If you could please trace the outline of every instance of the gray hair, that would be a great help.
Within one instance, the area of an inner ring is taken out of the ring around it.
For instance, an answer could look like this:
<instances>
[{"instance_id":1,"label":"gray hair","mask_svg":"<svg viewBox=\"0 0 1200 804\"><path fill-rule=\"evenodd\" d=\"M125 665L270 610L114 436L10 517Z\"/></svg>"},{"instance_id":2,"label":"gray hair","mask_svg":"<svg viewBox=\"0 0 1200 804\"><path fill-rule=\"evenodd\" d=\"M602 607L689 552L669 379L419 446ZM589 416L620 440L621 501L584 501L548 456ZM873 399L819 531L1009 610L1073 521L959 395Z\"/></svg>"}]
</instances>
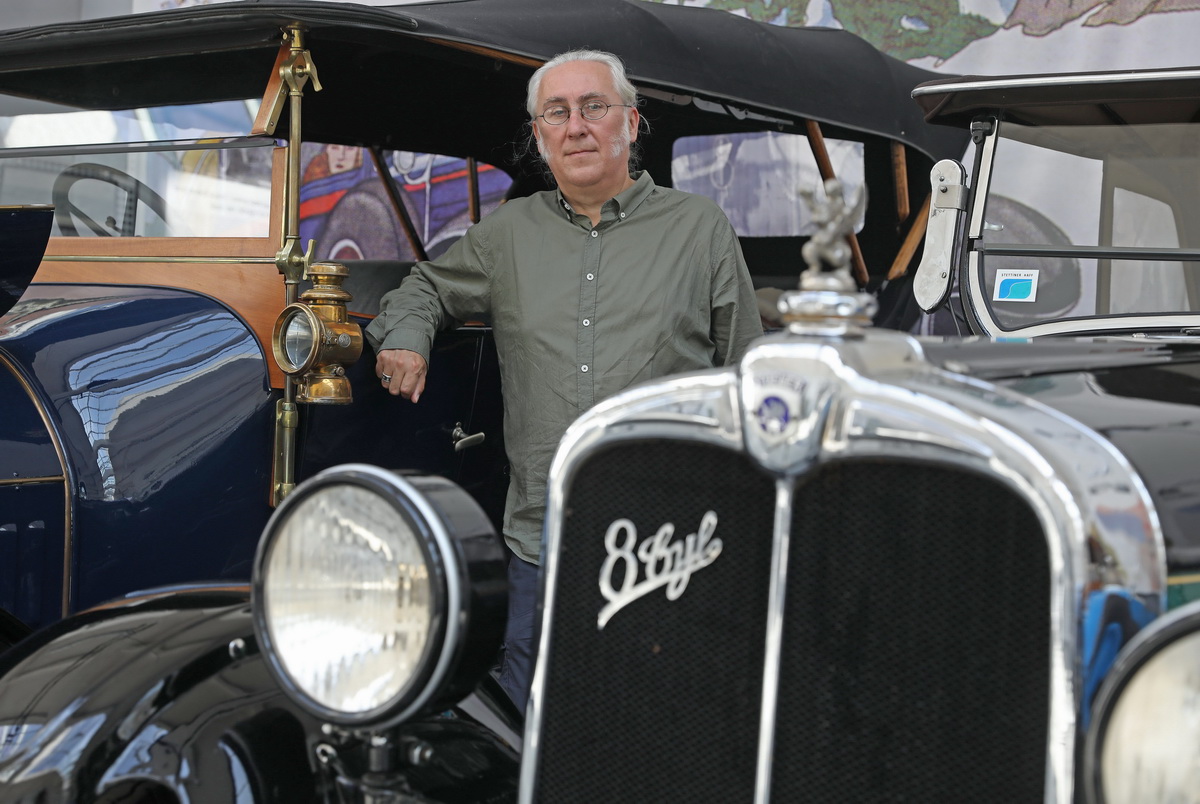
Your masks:
<instances>
[{"instance_id":1,"label":"gray hair","mask_svg":"<svg viewBox=\"0 0 1200 804\"><path fill-rule=\"evenodd\" d=\"M613 53L590 49L576 49L557 54L534 72L527 85L526 108L532 122L536 117L538 95L543 77L549 70L566 63L581 61L598 62L608 67L614 88L623 104L633 107L639 106L639 99L635 88L628 78L622 60ZM538 156L545 178L553 185L554 179L545 158L538 149L531 124L526 147ZM641 155L640 142L634 141L625 143L629 148L629 171L632 175L640 166ZM649 127L643 117L642 125ZM628 110L624 111L628 120Z\"/></svg>"},{"instance_id":2,"label":"gray hair","mask_svg":"<svg viewBox=\"0 0 1200 804\"><path fill-rule=\"evenodd\" d=\"M602 63L609 68L614 88L623 103L635 107L638 102L636 90L627 77L624 65L620 58L609 52L587 49L577 49L556 55L535 71L528 83L526 109L531 118L536 117L537 100L541 82L546 72L565 63L580 61L590 61Z\"/></svg>"}]
</instances>

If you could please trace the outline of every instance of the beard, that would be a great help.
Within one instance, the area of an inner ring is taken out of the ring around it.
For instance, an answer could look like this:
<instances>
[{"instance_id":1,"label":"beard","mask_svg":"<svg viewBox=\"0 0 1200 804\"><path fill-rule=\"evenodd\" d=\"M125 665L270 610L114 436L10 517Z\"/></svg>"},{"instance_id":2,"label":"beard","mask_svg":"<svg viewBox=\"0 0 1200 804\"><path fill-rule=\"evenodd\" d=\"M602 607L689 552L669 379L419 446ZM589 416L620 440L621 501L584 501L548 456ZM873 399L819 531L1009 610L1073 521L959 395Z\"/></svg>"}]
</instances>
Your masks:
<instances>
[{"instance_id":1,"label":"beard","mask_svg":"<svg viewBox=\"0 0 1200 804\"><path fill-rule=\"evenodd\" d=\"M631 141L631 137L628 126L624 126L620 132L612 137L610 141L610 154L613 158L617 158L628 151Z\"/></svg>"}]
</instances>

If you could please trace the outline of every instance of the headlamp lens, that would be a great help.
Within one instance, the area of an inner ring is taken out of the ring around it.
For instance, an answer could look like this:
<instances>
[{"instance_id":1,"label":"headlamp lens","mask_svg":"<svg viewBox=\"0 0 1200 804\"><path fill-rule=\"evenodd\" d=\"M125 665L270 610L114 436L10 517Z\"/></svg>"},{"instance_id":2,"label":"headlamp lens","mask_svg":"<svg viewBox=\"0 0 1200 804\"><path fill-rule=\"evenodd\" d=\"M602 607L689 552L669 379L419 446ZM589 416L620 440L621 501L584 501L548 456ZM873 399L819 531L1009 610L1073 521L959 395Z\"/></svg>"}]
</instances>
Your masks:
<instances>
[{"instance_id":1,"label":"headlamp lens","mask_svg":"<svg viewBox=\"0 0 1200 804\"><path fill-rule=\"evenodd\" d=\"M262 592L266 627L281 668L301 693L325 708L347 714L371 712L396 700L421 667L435 618L430 571L420 538L404 515L389 501L365 488L347 483L325 486L294 506L277 528L262 567Z\"/></svg>"},{"instance_id":2,"label":"headlamp lens","mask_svg":"<svg viewBox=\"0 0 1200 804\"><path fill-rule=\"evenodd\" d=\"M297 369L306 366L316 346L316 334L307 316L303 315L298 311L294 311L285 325L283 336L283 346L286 359L292 368Z\"/></svg>"},{"instance_id":3,"label":"headlamp lens","mask_svg":"<svg viewBox=\"0 0 1200 804\"><path fill-rule=\"evenodd\" d=\"M1104 734L1100 765L1104 804L1139 804L1151 798L1157 801L1200 801L1200 767L1195 760L1200 754L1200 633L1193 633L1168 645L1149 658L1128 681L1112 709Z\"/></svg>"}]
</instances>

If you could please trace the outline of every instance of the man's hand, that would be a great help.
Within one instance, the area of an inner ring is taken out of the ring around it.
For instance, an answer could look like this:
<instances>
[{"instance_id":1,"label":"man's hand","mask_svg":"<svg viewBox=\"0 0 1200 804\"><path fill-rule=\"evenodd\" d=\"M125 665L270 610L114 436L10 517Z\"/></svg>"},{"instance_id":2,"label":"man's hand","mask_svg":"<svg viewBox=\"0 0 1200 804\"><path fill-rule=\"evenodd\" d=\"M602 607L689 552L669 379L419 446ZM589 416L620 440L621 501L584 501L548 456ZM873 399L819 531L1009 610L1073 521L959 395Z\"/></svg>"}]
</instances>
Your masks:
<instances>
[{"instance_id":1,"label":"man's hand","mask_svg":"<svg viewBox=\"0 0 1200 804\"><path fill-rule=\"evenodd\" d=\"M380 351L377 356L376 370L383 384L392 395L400 395L416 403L424 389L427 370L426 360L417 352L401 349L386 349Z\"/></svg>"}]
</instances>

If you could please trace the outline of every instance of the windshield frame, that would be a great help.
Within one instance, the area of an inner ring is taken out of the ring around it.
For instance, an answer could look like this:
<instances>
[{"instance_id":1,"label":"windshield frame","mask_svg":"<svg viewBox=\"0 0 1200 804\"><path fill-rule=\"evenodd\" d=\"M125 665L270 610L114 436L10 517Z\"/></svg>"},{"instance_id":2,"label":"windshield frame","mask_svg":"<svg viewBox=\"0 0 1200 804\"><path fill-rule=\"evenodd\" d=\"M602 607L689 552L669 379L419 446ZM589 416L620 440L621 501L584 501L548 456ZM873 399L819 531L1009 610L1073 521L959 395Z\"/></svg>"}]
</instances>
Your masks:
<instances>
[{"instance_id":1,"label":"windshield frame","mask_svg":"<svg viewBox=\"0 0 1200 804\"><path fill-rule=\"evenodd\" d=\"M959 250L961 293L969 314L983 334L994 337L1031 337L1045 335L1077 335L1151 333L1169 334L1192 330L1200 332L1200 295L1196 286L1200 279L1200 248L1175 248L1101 245L986 243L989 225L985 213L988 201L999 196L997 174L1004 166L997 163L997 152L1005 142L1021 141L1021 137L1007 138L1017 124L992 116L976 117L972 127L977 136L973 174L976 178L965 236ZM990 294L986 274L988 257L994 258L990 270L996 271L996 261L1003 258L1029 260L1065 258L1096 261L1097 265L1109 265L1114 260L1129 260L1193 262L1198 264L1186 279L1189 293L1197 309L1193 311L1127 312L1050 317L1025 324L1015 324L1000 319ZM1109 177L1108 160L1106 156L1101 162L1105 176L1100 204L1099 226L1111 235L1114 216L1112 198L1118 187ZM1017 126L1016 130L1036 130L1036 126ZM1121 126L1126 135L1130 128Z\"/></svg>"}]
</instances>

